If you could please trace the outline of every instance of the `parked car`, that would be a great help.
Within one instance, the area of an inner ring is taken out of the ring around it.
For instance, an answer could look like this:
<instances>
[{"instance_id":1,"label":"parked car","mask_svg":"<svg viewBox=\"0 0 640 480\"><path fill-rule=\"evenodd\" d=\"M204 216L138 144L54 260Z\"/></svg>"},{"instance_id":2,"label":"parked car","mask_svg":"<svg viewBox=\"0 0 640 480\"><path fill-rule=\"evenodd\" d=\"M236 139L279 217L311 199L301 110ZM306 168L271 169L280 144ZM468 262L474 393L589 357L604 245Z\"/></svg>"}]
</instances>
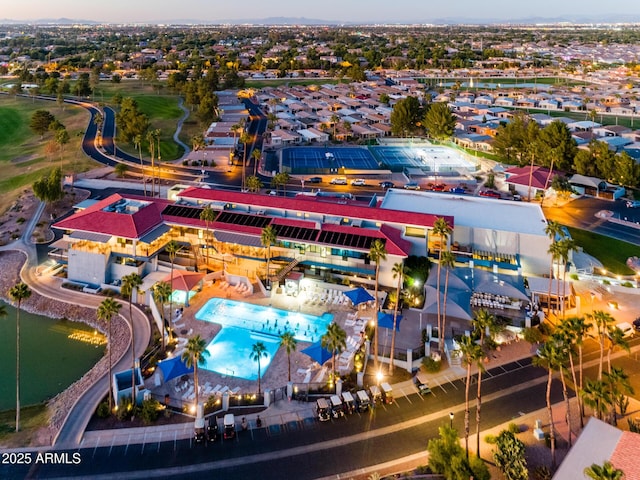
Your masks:
<instances>
[{"instance_id":1,"label":"parked car","mask_svg":"<svg viewBox=\"0 0 640 480\"><path fill-rule=\"evenodd\" d=\"M483 190L479 192L479 196L500 199L502 195L498 192L491 190Z\"/></svg>"},{"instance_id":2,"label":"parked car","mask_svg":"<svg viewBox=\"0 0 640 480\"><path fill-rule=\"evenodd\" d=\"M420 185L416 182L408 182L410 183L406 183L403 188L409 190L420 190Z\"/></svg>"},{"instance_id":3,"label":"parked car","mask_svg":"<svg viewBox=\"0 0 640 480\"><path fill-rule=\"evenodd\" d=\"M322 183L322 177L311 177L306 180L307 183L317 184L318 183Z\"/></svg>"},{"instance_id":4,"label":"parked car","mask_svg":"<svg viewBox=\"0 0 640 480\"><path fill-rule=\"evenodd\" d=\"M445 191L446 187L446 185L444 184L434 184L432 188L433 191Z\"/></svg>"},{"instance_id":5,"label":"parked car","mask_svg":"<svg viewBox=\"0 0 640 480\"><path fill-rule=\"evenodd\" d=\"M640 331L640 317L637 318L637 319L633 321L633 326L636 331Z\"/></svg>"},{"instance_id":6,"label":"parked car","mask_svg":"<svg viewBox=\"0 0 640 480\"><path fill-rule=\"evenodd\" d=\"M318 420L322 422L330 420L331 416L331 411L328 403L326 398L319 398L316 402L316 413Z\"/></svg>"},{"instance_id":7,"label":"parked car","mask_svg":"<svg viewBox=\"0 0 640 480\"><path fill-rule=\"evenodd\" d=\"M348 184L347 179L346 177L335 177L330 180L330 184L337 185L346 185Z\"/></svg>"},{"instance_id":8,"label":"parked car","mask_svg":"<svg viewBox=\"0 0 640 480\"><path fill-rule=\"evenodd\" d=\"M379 186L384 189L393 188L395 187L395 184L393 182L389 181L383 181L378 183Z\"/></svg>"},{"instance_id":9,"label":"parked car","mask_svg":"<svg viewBox=\"0 0 640 480\"><path fill-rule=\"evenodd\" d=\"M466 190L462 187L452 187L448 189L450 193L459 194L465 194L466 192Z\"/></svg>"},{"instance_id":10,"label":"parked car","mask_svg":"<svg viewBox=\"0 0 640 480\"><path fill-rule=\"evenodd\" d=\"M361 179L354 179L351 181L351 185L354 186L364 186L366 185L366 181L365 180L360 178Z\"/></svg>"},{"instance_id":11,"label":"parked car","mask_svg":"<svg viewBox=\"0 0 640 480\"><path fill-rule=\"evenodd\" d=\"M619 329L623 332L623 338L627 338L631 337L635 334L635 330L633 326L630 323L626 322L622 322L615 325L615 327Z\"/></svg>"},{"instance_id":12,"label":"parked car","mask_svg":"<svg viewBox=\"0 0 640 480\"><path fill-rule=\"evenodd\" d=\"M626 207L629 208L639 208L640 206L640 201L636 200L628 200L626 203Z\"/></svg>"}]
</instances>

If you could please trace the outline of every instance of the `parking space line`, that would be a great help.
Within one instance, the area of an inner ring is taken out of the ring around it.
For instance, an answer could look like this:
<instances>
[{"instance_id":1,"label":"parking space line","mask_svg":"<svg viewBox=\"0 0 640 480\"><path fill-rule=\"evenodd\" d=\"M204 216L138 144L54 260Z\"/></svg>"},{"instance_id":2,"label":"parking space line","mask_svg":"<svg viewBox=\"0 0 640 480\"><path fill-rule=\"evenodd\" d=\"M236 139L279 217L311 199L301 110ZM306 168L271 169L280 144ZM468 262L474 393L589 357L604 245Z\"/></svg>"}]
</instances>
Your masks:
<instances>
[{"instance_id":1,"label":"parking space line","mask_svg":"<svg viewBox=\"0 0 640 480\"><path fill-rule=\"evenodd\" d=\"M157 452L159 452L161 443L162 441L162 429L160 432L160 436L158 440L158 445Z\"/></svg>"},{"instance_id":2,"label":"parking space line","mask_svg":"<svg viewBox=\"0 0 640 480\"><path fill-rule=\"evenodd\" d=\"M145 445L146 443L146 439L147 431L145 430L141 447L141 454L145 453L144 452Z\"/></svg>"},{"instance_id":3,"label":"parking space line","mask_svg":"<svg viewBox=\"0 0 640 480\"><path fill-rule=\"evenodd\" d=\"M95 454L99 444L100 444L100 436L98 436L96 443L94 447L93 455L92 456L92 460L95 456Z\"/></svg>"},{"instance_id":4,"label":"parking space line","mask_svg":"<svg viewBox=\"0 0 640 480\"><path fill-rule=\"evenodd\" d=\"M131 434L129 434L127 442L125 449L124 455L126 455L129 447L131 438Z\"/></svg>"}]
</instances>

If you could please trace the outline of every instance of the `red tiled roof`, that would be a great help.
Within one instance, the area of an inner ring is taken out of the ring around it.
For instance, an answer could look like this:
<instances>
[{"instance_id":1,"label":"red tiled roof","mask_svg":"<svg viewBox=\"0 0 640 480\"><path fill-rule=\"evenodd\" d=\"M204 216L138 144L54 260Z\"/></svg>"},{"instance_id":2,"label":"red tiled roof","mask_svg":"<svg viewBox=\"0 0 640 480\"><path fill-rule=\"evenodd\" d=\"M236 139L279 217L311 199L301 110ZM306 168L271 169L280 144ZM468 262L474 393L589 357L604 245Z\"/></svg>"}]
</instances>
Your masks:
<instances>
[{"instance_id":1,"label":"red tiled roof","mask_svg":"<svg viewBox=\"0 0 640 480\"><path fill-rule=\"evenodd\" d=\"M438 216L426 213L417 213L355 205L349 205L316 201L311 197L305 197L299 196L294 198L246 193L192 187L180 193L179 197L197 200L212 201L223 201L237 204L258 206L268 208L276 208L284 210L296 210L329 215L384 222L390 222L399 224L432 227ZM453 217L445 216L448 224L453 225L454 221Z\"/></svg>"},{"instance_id":2,"label":"red tiled roof","mask_svg":"<svg viewBox=\"0 0 640 480\"><path fill-rule=\"evenodd\" d=\"M625 473L625 478L630 479L640 479L640 462L637 461L640 456L640 434L624 431L623 432L610 458L612 465Z\"/></svg>"},{"instance_id":3,"label":"red tiled roof","mask_svg":"<svg viewBox=\"0 0 640 480\"><path fill-rule=\"evenodd\" d=\"M560 174L561 176L563 172L558 172L554 171L550 177L549 174L550 170L548 168L535 166L532 171L530 166L525 167L515 167L505 170L505 173L510 174L506 180L509 183L526 186L528 186L531 178L531 187L539 189L546 189L550 186L553 176Z\"/></svg>"},{"instance_id":4,"label":"red tiled roof","mask_svg":"<svg viewBox=\"0 0 640 480\"><path fill-rule=\"evenodd\" d=\"M128 213L108 212L103 209L126 197L119 194L114 194L88 208L60 221L53 225L53 228L98 233L130 239L139 238L161 224L163 220L160 211L165 206L152 201L135 213ZM138 199L143 197L131 197L126 198Z\"/></svg>"}]
</instances>

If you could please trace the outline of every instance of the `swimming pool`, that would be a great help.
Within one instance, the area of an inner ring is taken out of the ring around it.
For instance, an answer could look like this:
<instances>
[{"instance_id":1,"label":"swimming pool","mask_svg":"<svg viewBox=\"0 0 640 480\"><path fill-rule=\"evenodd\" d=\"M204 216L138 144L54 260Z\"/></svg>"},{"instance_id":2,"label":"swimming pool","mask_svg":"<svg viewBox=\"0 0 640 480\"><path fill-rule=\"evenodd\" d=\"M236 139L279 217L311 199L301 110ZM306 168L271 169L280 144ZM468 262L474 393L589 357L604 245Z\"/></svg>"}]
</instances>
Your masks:
<instances>
[{"instance_id":1,"label":"swimming pool","mask_svg":"<svg viewBox=\"0 0 640 480\"><path fill-rule=\"evenodd\" d=\"M257 362L250 359L252 346L258 341L262 341L267 349L267 357L261 360L261 376L265 373L279 347L281 334L289 330L299 342L314 342L320 339L333 319L333 315L328 313L318 316L286 311L275 308L218 298L212 298L194 316L198 320L221 324L223 328L206 348L210 354L202 368L222 374L257 381Z\"/></svg>"}]
</instances>

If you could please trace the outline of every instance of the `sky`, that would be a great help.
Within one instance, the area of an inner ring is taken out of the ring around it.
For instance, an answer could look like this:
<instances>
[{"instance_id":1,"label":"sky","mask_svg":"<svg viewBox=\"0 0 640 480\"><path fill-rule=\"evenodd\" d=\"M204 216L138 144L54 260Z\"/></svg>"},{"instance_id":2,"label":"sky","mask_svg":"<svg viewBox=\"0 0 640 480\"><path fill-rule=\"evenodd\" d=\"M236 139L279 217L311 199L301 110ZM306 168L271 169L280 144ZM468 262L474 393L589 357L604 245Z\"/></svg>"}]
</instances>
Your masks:
<instances>
[{"instance_id":1,"label":"sky","mask_svg":"<svg viewBox=\"0 0 640 480\"><path fill-rule=\"evenodd\" d=\"M487 0L480 2L473 0L428 1L424 0L325 0L321 1L289 0L245 0L235 1L213 0L180 0L176 2L159 0L116 0L98 1L76 0L5 0L0 11L0 19L29 20L65 18L117 23L154 22L189 19L214 22L231 19L259 19L271 17L299 17L344 22L405 22L427 22L432 19L445 18L514 20L533 17L552 18L563 17L584 17L610 19L613 15L621 21L632 16L637 20L640 15L640 2L629 0L538 0L534 2L514 0Z\"/></svg>"}]
</instances>

